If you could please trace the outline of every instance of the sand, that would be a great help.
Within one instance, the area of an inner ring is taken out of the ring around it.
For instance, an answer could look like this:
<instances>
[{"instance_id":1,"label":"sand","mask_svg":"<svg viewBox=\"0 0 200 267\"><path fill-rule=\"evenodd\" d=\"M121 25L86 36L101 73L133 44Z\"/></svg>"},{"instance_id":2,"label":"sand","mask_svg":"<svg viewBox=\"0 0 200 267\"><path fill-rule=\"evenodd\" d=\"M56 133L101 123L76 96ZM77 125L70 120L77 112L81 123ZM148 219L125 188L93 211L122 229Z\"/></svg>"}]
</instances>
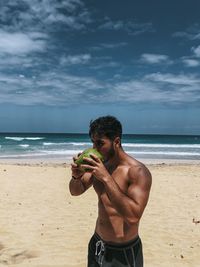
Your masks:
<instances>
[{"instance_id":1,"label":"sand","mask_svg":"<svg viewBox=\"0 0 200 267\"><path fill-rule=\"evenodd\" d=\"M0 167L0 266L41 267L86 267L87 244L94 230L97 212L97 196L91 187L86 193L78 197L72 197L69 192L68 185L70 178L70 168L65 164L8 164L2 163ZM200 164L149 164L148 166L153 176L153 182L149 202L141 220L140 233L143 243L145 267L200 267L200 261Z\"/></svg>"}]
</instances>

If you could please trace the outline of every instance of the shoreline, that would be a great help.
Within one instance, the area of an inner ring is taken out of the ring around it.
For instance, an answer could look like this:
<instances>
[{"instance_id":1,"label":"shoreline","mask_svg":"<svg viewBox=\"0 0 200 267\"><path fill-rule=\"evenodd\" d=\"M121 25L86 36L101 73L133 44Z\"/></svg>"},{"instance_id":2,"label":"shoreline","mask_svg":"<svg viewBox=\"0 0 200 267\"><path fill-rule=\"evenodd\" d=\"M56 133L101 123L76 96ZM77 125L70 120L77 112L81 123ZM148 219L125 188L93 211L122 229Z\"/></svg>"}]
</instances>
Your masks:
<instances>
[{"instance_id":1,"label":"shoreline","mask_svg":"<svg viewBox=\"0 0 200 267\"><path fill-rule=\"evenodd\" d=\"M31 165L52 166L50 165L64 166L69 167L72 162L72 160L60 158L34 158L23 159L17 158L19 159L0 159L0 165ZM161 158L163 159L138 158L134 158L137 160L147 165L200 165L200 160L188 159L169 159Z\"/></svg>"}]
</instances>

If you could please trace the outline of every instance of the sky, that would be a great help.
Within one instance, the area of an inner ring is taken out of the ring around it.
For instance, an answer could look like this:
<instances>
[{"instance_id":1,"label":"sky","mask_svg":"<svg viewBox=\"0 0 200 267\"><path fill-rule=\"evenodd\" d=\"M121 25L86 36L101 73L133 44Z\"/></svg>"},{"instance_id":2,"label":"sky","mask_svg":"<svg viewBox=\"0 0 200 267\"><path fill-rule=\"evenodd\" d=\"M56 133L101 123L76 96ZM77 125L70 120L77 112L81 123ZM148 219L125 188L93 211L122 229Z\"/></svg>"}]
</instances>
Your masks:
<instances>
[{"instance_id":1,"label":"sky","mask_svg":"<svg viewBox=\"0 0 200 267\"><path fill-rule=\"evenodd\" d=\"M0 132L18 132L87 133L89 122L100 116L111 115L116 116L122 123L124 133L139 134L200 134L200 18L199 14L200 4L198 0L185 0L167 1L155 0L149 1L139 0L135 1L131 0L122 1L118 0L13 0L1 0L0 5Z\"/></svg>"}]
</instances>

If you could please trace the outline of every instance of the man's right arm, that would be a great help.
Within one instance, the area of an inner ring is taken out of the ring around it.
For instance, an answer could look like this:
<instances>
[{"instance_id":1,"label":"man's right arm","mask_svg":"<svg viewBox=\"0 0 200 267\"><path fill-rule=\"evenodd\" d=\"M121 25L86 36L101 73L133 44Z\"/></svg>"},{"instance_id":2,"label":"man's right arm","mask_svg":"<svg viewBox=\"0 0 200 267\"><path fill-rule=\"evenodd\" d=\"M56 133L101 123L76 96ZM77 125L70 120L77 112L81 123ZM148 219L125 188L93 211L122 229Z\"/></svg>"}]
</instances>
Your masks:
<instances>
[{"instance_id":1,"label":"man's right arm","mask_svg":"<svg viewBox=\"0 0 200 267\"><path fill-rule=\"evenodd\" d=\"M71 195L76 196L83 194L92 184L93 182L93 178L91 173L87 172L84 173L84 174L77 178L72 176L72 177L69 184L69 188Z\"/></svg>"}]
</instances>

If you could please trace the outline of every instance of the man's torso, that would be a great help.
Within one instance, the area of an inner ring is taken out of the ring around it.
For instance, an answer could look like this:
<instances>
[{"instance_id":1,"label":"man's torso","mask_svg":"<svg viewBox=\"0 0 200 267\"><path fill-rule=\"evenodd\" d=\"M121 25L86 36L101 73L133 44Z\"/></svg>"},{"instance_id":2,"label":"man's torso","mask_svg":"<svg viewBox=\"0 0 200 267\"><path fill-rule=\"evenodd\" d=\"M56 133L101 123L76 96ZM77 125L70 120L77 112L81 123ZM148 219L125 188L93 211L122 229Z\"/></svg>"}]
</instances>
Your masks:
<instances>
[{"instance_id":1,"label":"man's torso","mask_svg":"<svg viewBox=\"0 0 200 267\"><path fill-rule=\"evenodd\" d=\"M98 216L96 224L96 228L95 230L103 240L107 241L118 242L125 242L131 240L138 235L138 223L130 226L125 221L113 206L111 201L108 196L105 190L103 183L94 178L93 186L98 196ZM129 181L128 172L130 167L134 165L137 167L140 164L136 160L128 159L126 163L121 164L116 167L115 170L107 169L119 187L122 192L126 195L128 190L129 185Z\"/></svg>"}]
</instances>

